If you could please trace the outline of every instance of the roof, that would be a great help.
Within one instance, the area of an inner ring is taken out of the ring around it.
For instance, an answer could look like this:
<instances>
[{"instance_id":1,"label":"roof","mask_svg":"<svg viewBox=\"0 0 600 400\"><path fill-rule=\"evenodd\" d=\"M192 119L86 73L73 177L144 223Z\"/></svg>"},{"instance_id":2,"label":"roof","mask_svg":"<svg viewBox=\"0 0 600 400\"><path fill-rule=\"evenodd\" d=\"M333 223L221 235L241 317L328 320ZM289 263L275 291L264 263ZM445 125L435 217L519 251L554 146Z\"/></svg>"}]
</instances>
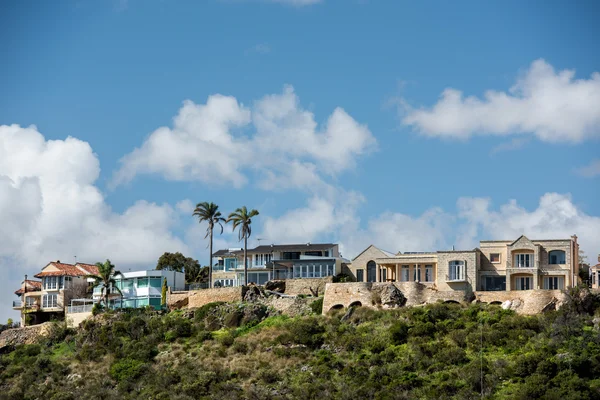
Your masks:
<instances>
[{"instance_id":1,"label":"roof","mask_svg":"<svg viewBox=\"0 0 600 400\"><path fill-rule=\"evenodd\" d=\"M256 247L252 249L247 249L247 253L270 253L273 251L312 251L327 250L337 245L329 243L320 244L316 244L306 243L304 244L295 244L273 245L261 245ZM220 257L228 255L236 255L243 254L243 250L237 250L231 251L228 249L222 249L213 253L213 257Z\"/></svg>"},{"instance_id":2,"label":"roof","mask_svg":"<svg viewBox=\"0 0 600 400\"><path fill-rule=\"evenodd\" d=\"M98 274L98 268L94 265L82 263L78 263L75 265L65 263L61 263L57 261L58 262L51 262L43 268L45 269L51 265L55 267L58 271L43 271L33 276L40 278L46 276L83 276L93 274Z\"/></svg>"},{"instance_id":3,"label":"roof","mask_svg":"<svg viewBox=\"0 0 600 400\"><path fill-rule=\"evenodd\" d=\"M42 282L40 281L31 280L26 280L25 282L28 293L30 291L40 291ZM22 287L13 293L20 295L24 293L25 291L23 287Z\"/></svg>"},{"instance_id":4,"label":"roof","mask_svg":"<svg viewBox=\"0 0 600 400\"><path fill-rule=\"evenodd\" d=\"M258 246L253 249L247 251L249 252L268 253L272 251L292 251L297 250L310 251L327 250L337 245L329 243L318 244L305 243L303 244L294 244L272 245L262 245Z\"/></svg>"}]
</instances>

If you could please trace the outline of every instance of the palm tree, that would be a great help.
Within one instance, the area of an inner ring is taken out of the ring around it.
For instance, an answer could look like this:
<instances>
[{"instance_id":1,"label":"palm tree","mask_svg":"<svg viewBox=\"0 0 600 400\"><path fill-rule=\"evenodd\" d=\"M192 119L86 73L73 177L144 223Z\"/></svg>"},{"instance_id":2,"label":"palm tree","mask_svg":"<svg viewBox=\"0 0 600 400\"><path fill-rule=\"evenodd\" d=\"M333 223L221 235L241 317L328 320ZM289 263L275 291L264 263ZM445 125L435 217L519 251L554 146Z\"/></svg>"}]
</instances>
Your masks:
<instances>
[{"instance_id":1,"label":"palm tree","mask_svg":"<svg viewBox=\"0 0 600 400\"><path fill-rule=\"evenodd\" d=\"M210 237L209 248L210 253L209 274L209 287L212 287L213 252L213 230L216 223L221 227L221 235L223 232L223 227L222 222L226 222L221 213L218 209L218 205L211 202L203 202L197 204L192 216L198 216L199 222L200 223L204 221L208 222L207 232L204 238Z\"/></svg>"},{"instance_id":2,"label":"palm tree","mask_svg":"<svg viewBox=\"0 0 600 400\"><path fill-rule=\"evenodd\" d=\"M122 274L114 268L116 267L107 259L105 263L98 262L95 264L99 271L97 275L88 275L85 277L94 279L93 287L102 286L101 296L98 302L99 303L103 300L106 307L108 307L108 299L110 294L117 292L122 296L122 292L116 285L116 281L113 277Z\"/></svg>"},{"instance_id":3,"label":"palm tree","mask_svg":"<svg viewBox=\"0 0 600 400\"><path fill-rule=\"evenodd\" d=\"M239 208L234 212L230 213L228 217L227 222L233 222L233 231L239 227L239 240L244 239L244 284L247 285L248 284L247 241L251 234L251 218L255 216L259 215L259 212L253 208L249 213L245 205L244 207Z\"/></svg>"}]
</instances>

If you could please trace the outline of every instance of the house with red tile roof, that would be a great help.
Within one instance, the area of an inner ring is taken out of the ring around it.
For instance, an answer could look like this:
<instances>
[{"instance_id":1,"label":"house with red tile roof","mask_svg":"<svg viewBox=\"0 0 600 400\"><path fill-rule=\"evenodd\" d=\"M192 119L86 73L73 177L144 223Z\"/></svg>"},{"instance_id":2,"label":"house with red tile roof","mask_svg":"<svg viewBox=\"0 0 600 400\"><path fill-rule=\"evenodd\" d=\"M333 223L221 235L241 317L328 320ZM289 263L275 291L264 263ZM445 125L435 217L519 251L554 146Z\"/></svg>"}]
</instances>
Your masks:
<instances>
[{"instance_id":1,"label":"house with red tile roof","mask_svg":"<svg viewBox=\"0 0 600 400\"><path fill-rule=\"evenodd\" d=\"M98 269L95 265L83 263L69 264L58 261L49 262L35 277L41 280L30 280L26 278L22 283L20 288L14 293L21 299L13 302L13 309L21 310L21 322L22 326L38 324L55 319L64 319L66 307L73 298L91 297L87 275L98 275Z\"/></svg>"}]
</instances>

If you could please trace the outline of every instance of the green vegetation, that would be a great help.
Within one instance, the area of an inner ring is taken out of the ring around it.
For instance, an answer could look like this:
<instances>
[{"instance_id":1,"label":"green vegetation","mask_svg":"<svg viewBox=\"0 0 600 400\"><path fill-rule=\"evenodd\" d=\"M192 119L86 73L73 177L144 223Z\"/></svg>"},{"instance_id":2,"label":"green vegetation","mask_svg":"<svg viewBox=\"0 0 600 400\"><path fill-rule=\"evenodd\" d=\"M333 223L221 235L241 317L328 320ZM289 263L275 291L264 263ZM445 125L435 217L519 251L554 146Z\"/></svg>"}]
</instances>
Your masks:
<instances>
[{"instance_id":1,"label":"green vegetation","mask_svg":"<svg viewBox=\"0 0 600 400\"><path fill-rule=\"evenodd\" d=\"M419 307L380 311L360 307L347 314L343 311L326 316L285 317L259 304L211 303L195 311L165 313L149 310L106 311L83 323L81 330L73 331L56 324L49 337L37 344L22 346L0 356L0 399L200 399L301 399L312 398L357 399L473 399L482 397L488 399L592 399L600 397L600 335L594 321L600 314L597 299L581 301L582 297L574 292L565 308L537 316L520 316L496 306L479 304L467 306L441 303Z\"/></svg>"}]
</instances>

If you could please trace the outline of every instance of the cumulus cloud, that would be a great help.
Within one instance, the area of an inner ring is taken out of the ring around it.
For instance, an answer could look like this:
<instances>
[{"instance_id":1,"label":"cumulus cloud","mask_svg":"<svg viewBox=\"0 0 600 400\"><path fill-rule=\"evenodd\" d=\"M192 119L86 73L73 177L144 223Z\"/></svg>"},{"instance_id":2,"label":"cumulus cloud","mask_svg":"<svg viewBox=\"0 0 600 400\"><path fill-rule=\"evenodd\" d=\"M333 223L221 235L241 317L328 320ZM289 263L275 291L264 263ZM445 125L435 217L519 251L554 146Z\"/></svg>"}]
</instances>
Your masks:
<instances>
[{"instance_id":1,"label":"cumulus cloud","mask_svg":"<svg viewBox=\"0 0 600 400\"><path fill-rule=\"evenodd\" d=\"M46 140L34 125L27 128L16 125L2 125L0 129L0 233L0 259L5 278L1 299L5 305L19 285L25 273L32 275L49 261L59 259L66 262L75 262L75 255L79 261L92 263L109 258L120 267L127 266L153 267L159 255L165 251L189 251L184 242L172 234L172 229L178 222L178 215L171 206L138 201L122 213L113 212L106 203L102 194L94 184L99 175L100 169L99 161L88 143L71 137L64 140Z\"/></svg>"},{"instance_id":2,"label":"cumulus cloud","mask_svg":"<svg viewBox=\"0 0 600 400\"><path fill-rule=\"evenodd\" d=\"M480 240L504 240L517 239L522 233L533 239L563 239L577 233L582 250L589 254L594 254L600 246L600 239L597 234L600 230L600 217L588 215L574 204L569 194L547 193L541 196L538 207L530 211L519 205L516 200L512 200L494 210L490 198L458 198L455 210L445 211L438 207L432 207L418 217L396 212L386 212L368 219L366 228L362 229L357 225L347 227L341 233L340 241L345 255L353 257L372 244L392 252L403 251L427 251L443 249L472 249L477 246Z\"/></svg>"},{"instance_id":3,"label":"cumulus cloud","mask_svg":"<svg viewBox=\"0 0 600 400\"><path fill-rule=\"evenodd\" d=\"M600 159L595 159L597 160L593 160L587 165L576 169L576 173L584 177L591 178L598 176L600 176Z\"/></svg>"},{"instance_id":4,"label":"cumulus cloud","mask_svg":"<svg viewBox=\"0 0 600 400\"><path fill-rule=\"evenodd\" d=\"M162 127L153 132L140 147L123 157L120 168L113 177L113 184L118 185L129 181L139 174L158 174L169 180L188 180L226 184L241 188L248 180L248 171L256 171L275 177L293 175L289 185L297 182L301 187L319 177L332 175L354 167L356 157L374 149L377 142L367 127L358 123L341 108L336 108L323 126L319 127L312 113L302 108L292 86L285 86L282 93L263 97L254 103L252 109L241 105L235 98L219 95L211 95L205 104L199 105L187 100L175 119L173 128ZM251 132L247 136L241 128ZM294 170L289 172L290 164Z\"/></svg>"},{"instance_id":5,"label":"cumulus cloud","mask_svg":"<svg viewBox=\"0 0 600 400\"><path fill-rule=\"evenodd\" d=\"M541 140L549 142L566 142L577 143L588 139L600 137L600 73L594 72L589 79L575 79L575 71L566 69L558 72L548 63L542 59L535 60L522 77L518 79L508 92L490 90L485 93L482 99L474 96L465 97L460 90L448 88L443 91L438 102L429 108L415 108L404 107L403 124L411 126L422 134L429 136L466 139L474 135L515 135L532 134Z\"/></svg>"}]
</instances>

